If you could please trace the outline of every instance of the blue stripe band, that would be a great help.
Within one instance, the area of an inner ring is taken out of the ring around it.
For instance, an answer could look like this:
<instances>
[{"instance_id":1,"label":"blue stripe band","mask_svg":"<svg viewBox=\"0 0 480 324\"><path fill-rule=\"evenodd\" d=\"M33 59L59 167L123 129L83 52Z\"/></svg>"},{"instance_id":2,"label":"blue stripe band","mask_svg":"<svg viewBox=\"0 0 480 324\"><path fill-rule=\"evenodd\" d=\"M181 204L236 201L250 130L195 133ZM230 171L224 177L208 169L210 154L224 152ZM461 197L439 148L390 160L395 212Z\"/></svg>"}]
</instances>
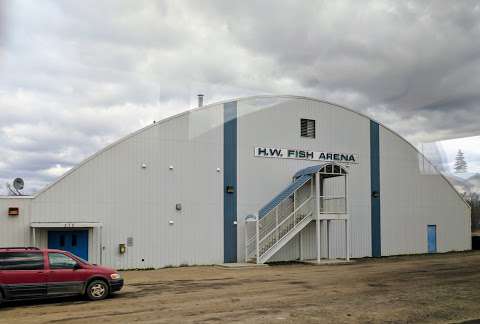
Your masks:
<instances>
[{"instance_id":1,"label":"blue stripe band","mask_svg":"<svg viewBox=\"0 0 480 324\"><path fill-rule=\"evenodd\" d=\"M372 257L381 257L381 217L380 194L380 165L379 142L379 124L373 121L370 121L370 163L371 185L371 235Z\"/></svg>"},{"instance_id":2,"label":"blue stripe band","mask_svg":"<svg viewBox=\"0 0 480 324\"><path fill-rule=\"evenodd\" d=\"M237 227L234 223L237 219L237 101L224 103L224 133L223 137L224 145L224 262L227 263L237 262Z\"/></svg>"}]
</instances>

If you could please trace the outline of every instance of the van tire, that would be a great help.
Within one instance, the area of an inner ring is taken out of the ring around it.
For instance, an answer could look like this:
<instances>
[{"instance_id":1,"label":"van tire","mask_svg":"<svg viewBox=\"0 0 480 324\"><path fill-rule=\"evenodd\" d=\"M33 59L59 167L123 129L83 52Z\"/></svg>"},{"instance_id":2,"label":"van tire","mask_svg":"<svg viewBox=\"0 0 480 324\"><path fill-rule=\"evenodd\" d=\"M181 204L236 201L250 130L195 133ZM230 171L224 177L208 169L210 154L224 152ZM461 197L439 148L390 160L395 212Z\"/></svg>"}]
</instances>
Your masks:
<instances>
[{"instance_id":1,"label":"van tire","mask_svg":"<svg viewBox=\"0 0 480 324\"><path fill-rule=\"evenodd\" d=\"M91 300L93 301L102 300L109 296L109 287L107 283L105 281L101 280L94 280L88 284L86 291L86 297Z\"/></svg>"}]
</instances>

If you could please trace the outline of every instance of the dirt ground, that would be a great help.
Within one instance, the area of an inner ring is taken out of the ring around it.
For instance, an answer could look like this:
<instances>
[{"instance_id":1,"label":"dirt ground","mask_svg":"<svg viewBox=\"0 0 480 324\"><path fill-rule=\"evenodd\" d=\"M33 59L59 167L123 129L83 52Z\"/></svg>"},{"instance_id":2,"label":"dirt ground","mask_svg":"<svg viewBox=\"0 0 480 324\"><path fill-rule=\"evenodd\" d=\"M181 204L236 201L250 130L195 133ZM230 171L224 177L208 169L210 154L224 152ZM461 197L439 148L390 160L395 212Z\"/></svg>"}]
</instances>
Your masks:
<instances>
[{"instance_id":1,"label":"dirt ground","mask_svg":"<svg viewBox=\"0 0 480 324\"><path fill-rule=\"evenodd\" d=\"M0 309L0 323L129 323L133 322L154 323L238 322L249 323L345 323L367 322L382 323L426 322L437 323L475 323L480 317L480 252L469 252L438 255L399 257L361 260L346 264L316 266L300 264L290 264L248 269L226 269L212 266L173 268L149 271L129 271L123 273L127 286L112 298L98 302L88 302L80 298L5 304Z\"/></svg>"}]
</instances>

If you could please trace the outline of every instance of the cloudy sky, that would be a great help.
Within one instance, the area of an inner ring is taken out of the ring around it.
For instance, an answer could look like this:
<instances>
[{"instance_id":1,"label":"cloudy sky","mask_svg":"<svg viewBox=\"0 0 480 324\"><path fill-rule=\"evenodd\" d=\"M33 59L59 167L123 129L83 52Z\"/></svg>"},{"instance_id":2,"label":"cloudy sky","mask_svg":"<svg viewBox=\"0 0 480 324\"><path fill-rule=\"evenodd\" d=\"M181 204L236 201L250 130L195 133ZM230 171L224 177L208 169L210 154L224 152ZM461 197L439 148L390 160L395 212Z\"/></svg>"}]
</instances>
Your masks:
<instances>
[{"instance_id":1,"label":"cloudy sky","mask_svg":"<svg viewBox=\"0 0 480 324\"><path fill-rule=\"evenodd\" d=\"M4 183L17 176L25 178L29 193L37 190L89 155L116 139L151 122L195 106L196 93L205 93L207 102L253 94L293 94L311 96L339 103L373 116L414 143L426 142L480 134L480 4L476 1L307 1L234 1L56 1L0 0L0 193L4 188Z\"/></svg>"},{"instance_id":2,"label":"cloudy sky","mask_svg":"<svg viewBox=\"0 0 480 324\"><path fill-rule=\"evenodd\" d=\"M441 169L447 173L455 173L455 163L457 154L460 149L463 152L465 161L467 162L467 172L455 175L465 178L471 177L473 175L480 172L480 136L473 136L471 137L467 137L445 140L433 143L437 147L436 152L441 156L442 162ZM424 145L420 145L420 148L428 146L429 142ZM435 162L435 156L430 156ZM427 151L426 153L427 157L429 155Z\"/></svg>"}]
</instances>

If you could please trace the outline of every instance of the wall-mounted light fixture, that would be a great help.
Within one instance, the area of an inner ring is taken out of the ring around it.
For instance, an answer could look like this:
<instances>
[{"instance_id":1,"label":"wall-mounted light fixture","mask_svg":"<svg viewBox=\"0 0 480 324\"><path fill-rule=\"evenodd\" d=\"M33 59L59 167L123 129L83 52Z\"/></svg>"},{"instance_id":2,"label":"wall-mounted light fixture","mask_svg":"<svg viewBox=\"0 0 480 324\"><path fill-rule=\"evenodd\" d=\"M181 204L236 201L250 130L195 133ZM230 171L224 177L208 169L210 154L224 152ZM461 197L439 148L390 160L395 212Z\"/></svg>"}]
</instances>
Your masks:
<instances>
[{"instance_id":1,"label":"wall-mounted light fixture","mask_svg":"<svg viewBox=\"0 0 480 324\"><path fill-rule=\"evenodd\" d=\"M142 163L141 166L142 169L144 169L148 166L144 163Z\"/></svg>"},{"instance_id":2,"label":"wall-mounted light fixture","mask_svg":"<svg viewBox=\"0 0 480 324\"><path fill-rule=\"evenodd\" d=\"M228 185L227 184L226 191L228 193L234 193L235 191L234 186Z\"/></svg>"},{"instance_id":3,"label":"wall-mounted light fixture","mask_svg":"<svg viewBox=\"0 0 480 324\"><path fill-rule=\"evenodd\" d=\"M182 204L181 203L177 203L175 207L177 211L181 211L182 209Z\"/></svg>"},{"instance_id":4,"label":"wall-mounted light fixture","mask_svg":"<svg viewBox=\"0 0 480 324\"><path fill-rule=\"evenodd\" d=\"M170 165L169 168L169 170L173 170L174 169L173 165Z\"/></svg>"},{"instance_id":5,"label":"wall-mounted light fixture","mask_svg":"<svg viewBox=\"0 0 480 324\"><path fill-rule=\"evenodd\" d=\"M119 253L121 254L125 254L126 252L126 245L122 243L123 244L119 244Z\"/></svg>"}]
</instances>

